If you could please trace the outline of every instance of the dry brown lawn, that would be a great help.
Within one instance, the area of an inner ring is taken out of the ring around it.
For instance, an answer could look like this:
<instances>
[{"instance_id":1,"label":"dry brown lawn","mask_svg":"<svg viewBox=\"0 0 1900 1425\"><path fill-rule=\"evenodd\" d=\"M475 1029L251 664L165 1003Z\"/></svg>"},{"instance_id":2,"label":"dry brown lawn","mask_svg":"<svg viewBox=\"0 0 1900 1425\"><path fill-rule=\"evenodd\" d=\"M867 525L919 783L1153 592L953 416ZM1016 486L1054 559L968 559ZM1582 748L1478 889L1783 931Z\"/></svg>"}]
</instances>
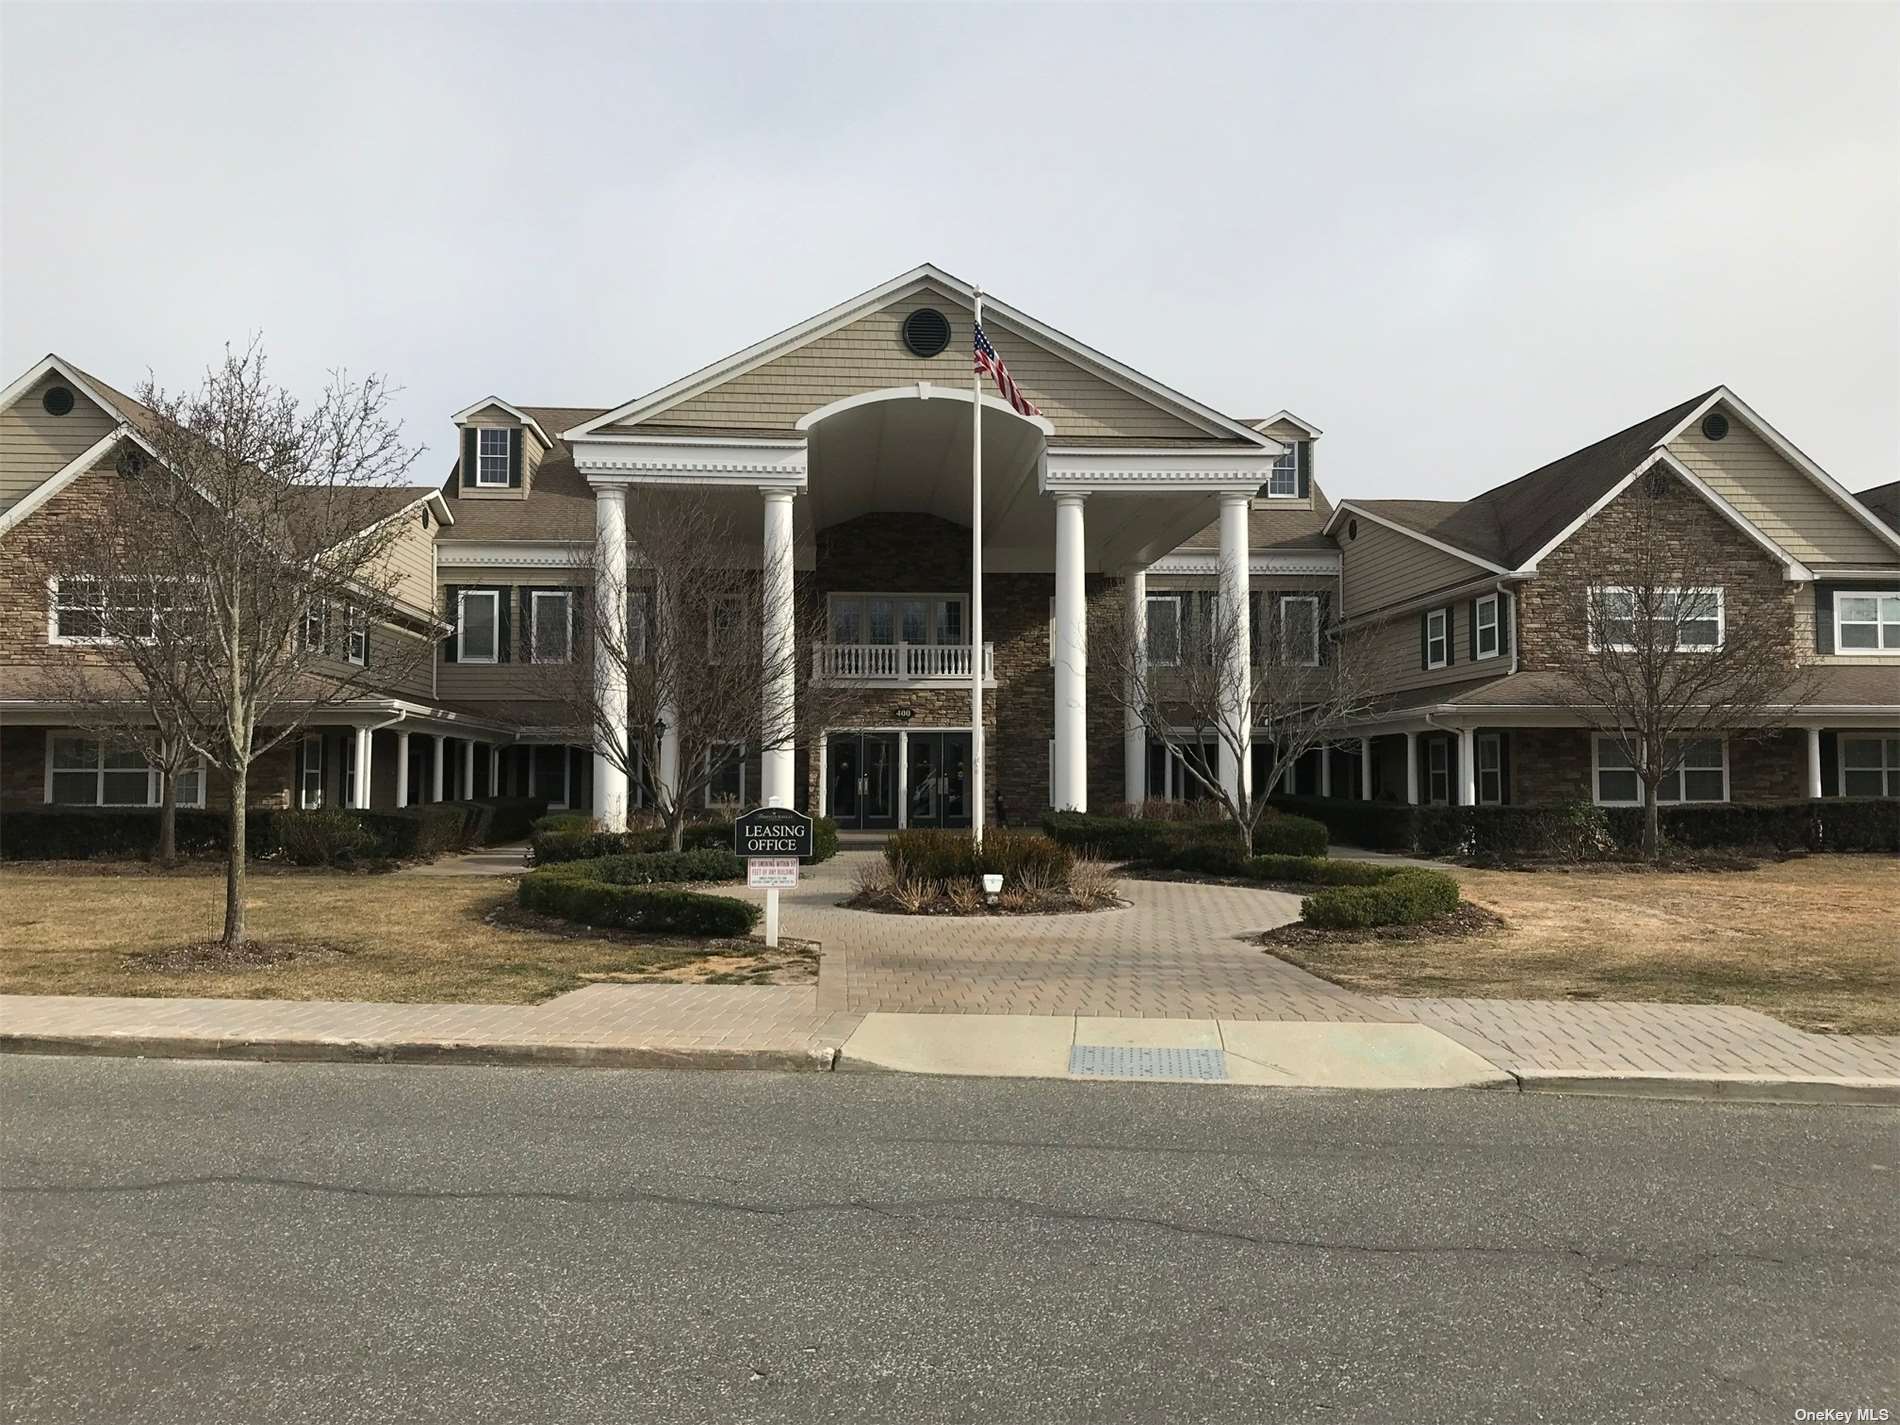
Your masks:
<instances>
[{"instance_id":1,"label":"dry brown lawn","mask_svg":"<svg viewBox=\"0 0 1900 1425\"><path fill-rule=\"evenodd\" d=\"M1621 869L1517 872L1452 868L1468 898L1505 918L1505 928L1487 935L1272 946L1272 951L1338 983L1373 993L1420 996L1674 1001L1749 1006L1805 1029L1865 1033L1900 1033L1900 859L1875 856L1819 856L1767 863L1748 871L1657 873Z\"/></svg>"},{"instance_id":2,"label":"dry brown lawn","mask_svg":"<svg viewBox=\"0 0 1900 1425\"><path fill-rule=\"evenodd\" d=\"M786 983L810 979L815 962L809 950L732 941L690 946L631 937L564 932L556 924L514 915L512 879L262 871L249 879L249 931L255 939L294 958L268 965L168 970L160 966L184 946L216 939L222 921L222 868L199 865L164 874L137 867L22 867L16 863L0 870L0 993L74 994L437 1002L529 1003L598 979Z\"/></svg>"}]
</instances>

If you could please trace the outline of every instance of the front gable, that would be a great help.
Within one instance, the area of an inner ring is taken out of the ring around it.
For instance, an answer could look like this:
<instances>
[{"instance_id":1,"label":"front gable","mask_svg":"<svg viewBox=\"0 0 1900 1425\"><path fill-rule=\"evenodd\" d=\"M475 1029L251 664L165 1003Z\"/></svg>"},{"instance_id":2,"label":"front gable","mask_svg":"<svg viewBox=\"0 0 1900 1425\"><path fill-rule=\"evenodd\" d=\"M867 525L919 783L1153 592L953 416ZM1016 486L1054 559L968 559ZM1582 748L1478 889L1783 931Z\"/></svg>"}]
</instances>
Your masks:
<instances>
[{"instance_id":1,"label":"front gable","mask_svg":"<svg viewBox=\"0 0 1900 1425\"><path fill-rule=\"evenodd\" d=\"M49 369L24 384L0 413L0 515L16 507L116 430L120 419L91 397L79 384L58 369Z\"/></svg>"}]
</instances>

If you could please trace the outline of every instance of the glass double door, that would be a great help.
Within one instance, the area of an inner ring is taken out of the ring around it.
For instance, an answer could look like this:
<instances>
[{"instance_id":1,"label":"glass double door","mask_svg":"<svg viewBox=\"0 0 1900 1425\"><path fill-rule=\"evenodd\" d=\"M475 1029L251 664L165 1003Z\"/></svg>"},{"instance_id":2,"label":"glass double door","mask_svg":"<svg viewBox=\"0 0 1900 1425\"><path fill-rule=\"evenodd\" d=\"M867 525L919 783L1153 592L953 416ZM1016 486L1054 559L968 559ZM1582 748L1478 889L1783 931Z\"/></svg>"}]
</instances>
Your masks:
<instances>
[{"instance_id":1,"label":"glass double door","mask_svg":"<svg viewBox=\"0 0 1900 1425\"><path fill-rule=\"evenodd\" d=\"M895 732L831 733L827 745L827 812L842 829L885 829L897 827L901 793L906 809L905 823L911 826L967 826L970 822L968 774L971 737L965 732L907 732L901 736ZM900 788L900 756L904 774Z\"/></svg>"}]
</instances>

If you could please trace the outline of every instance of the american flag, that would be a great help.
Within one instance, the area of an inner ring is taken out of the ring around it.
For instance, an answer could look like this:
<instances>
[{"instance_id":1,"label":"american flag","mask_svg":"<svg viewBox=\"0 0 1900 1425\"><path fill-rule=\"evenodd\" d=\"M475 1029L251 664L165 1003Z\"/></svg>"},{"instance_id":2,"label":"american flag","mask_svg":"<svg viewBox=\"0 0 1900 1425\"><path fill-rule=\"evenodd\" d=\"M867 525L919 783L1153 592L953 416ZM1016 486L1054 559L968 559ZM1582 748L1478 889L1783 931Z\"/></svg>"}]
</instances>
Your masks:
<instances>
[{"instance_id":1,"label":"american flag","mask_svg":"<svg viewBox=\"0 0 1900 1425\"><path fill-rule=\"evenodd\" d=\"M1005 364L987 339L980 324L974 326L974 370L979 373L986 373L992 377L1002 395L1018 413L1027 417L1041 415L1040 411L1022 392L1010 375Z\"/></svg>"}]
</instances>

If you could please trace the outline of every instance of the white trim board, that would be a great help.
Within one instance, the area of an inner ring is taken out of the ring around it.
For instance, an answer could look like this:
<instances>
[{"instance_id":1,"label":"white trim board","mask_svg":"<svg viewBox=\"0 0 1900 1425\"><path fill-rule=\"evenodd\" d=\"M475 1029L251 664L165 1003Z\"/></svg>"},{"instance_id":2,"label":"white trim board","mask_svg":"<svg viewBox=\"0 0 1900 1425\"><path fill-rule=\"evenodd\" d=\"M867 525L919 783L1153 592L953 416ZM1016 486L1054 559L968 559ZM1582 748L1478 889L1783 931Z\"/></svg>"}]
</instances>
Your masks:
<instances>
[{"instance_id":1,"label":"white trim board","mask_svg":"<svg viewBox=\"0 0 1900 1425\"><path fill-rule=\"evenodd\" d=\"M458 427L472 415L491 406L500 408L520 421L524 427L533 431L546 450L553 451L554 442L536 420L520 408L493 395L462 409L450 418Z\"/></svg>"},{"instance_id":2,"label":"white trim board","mask_svg":"<svg viewBox=\"0 0 1900 1425\"><path fill-rule=\"evenodd\" d=\"M1337 576L1341 567L1338 554L1315 551L1311 553L1283 554L1268 552L1250 552L1248 566L1250 575L1286 574L1290 575ZM1220 557L1217 551L1193 551L1168 555L1146 566L1145 573L1164 576L1218 574Z\"/></svg>"},{"instance_id":3,"label":"white trim board","mask_svg":"<svg viewBox=\"0 0 1900 1425\"><path fill-rule=\"evenodd\" d=\"M55 371L101 409L123 422L129 419L127 413L97 390L63 358L54 353L49 353L22 375L0 392L0 410L10 407L45 375Z\"/></svg>"},{"instance_id":4,"label":"white trim board","mask_svg":"<svg viewBox=\"0 0 1900 1425\"><path fill-rule=\"evenodd\" d=\"M1253 428L1264 432L1265 427L1274 424L1284 422L1298 426L1310 438L1317 438L1324 434L1322 430L1283 408L1273 415L1255 423Z\"/></svg>"},{"instance_id":5,"label":"white trim board","mask_svg":"<svg viewBox=\"0 0 1900 1425\"><path fill-rule=\"evenodd\" d=\"M80 476L90 471L118 442L129 434L129 428L122 423L87 450L42 482L0 516L0 535L4 535L69 486Z\"/></svg>"}]
</instances>

